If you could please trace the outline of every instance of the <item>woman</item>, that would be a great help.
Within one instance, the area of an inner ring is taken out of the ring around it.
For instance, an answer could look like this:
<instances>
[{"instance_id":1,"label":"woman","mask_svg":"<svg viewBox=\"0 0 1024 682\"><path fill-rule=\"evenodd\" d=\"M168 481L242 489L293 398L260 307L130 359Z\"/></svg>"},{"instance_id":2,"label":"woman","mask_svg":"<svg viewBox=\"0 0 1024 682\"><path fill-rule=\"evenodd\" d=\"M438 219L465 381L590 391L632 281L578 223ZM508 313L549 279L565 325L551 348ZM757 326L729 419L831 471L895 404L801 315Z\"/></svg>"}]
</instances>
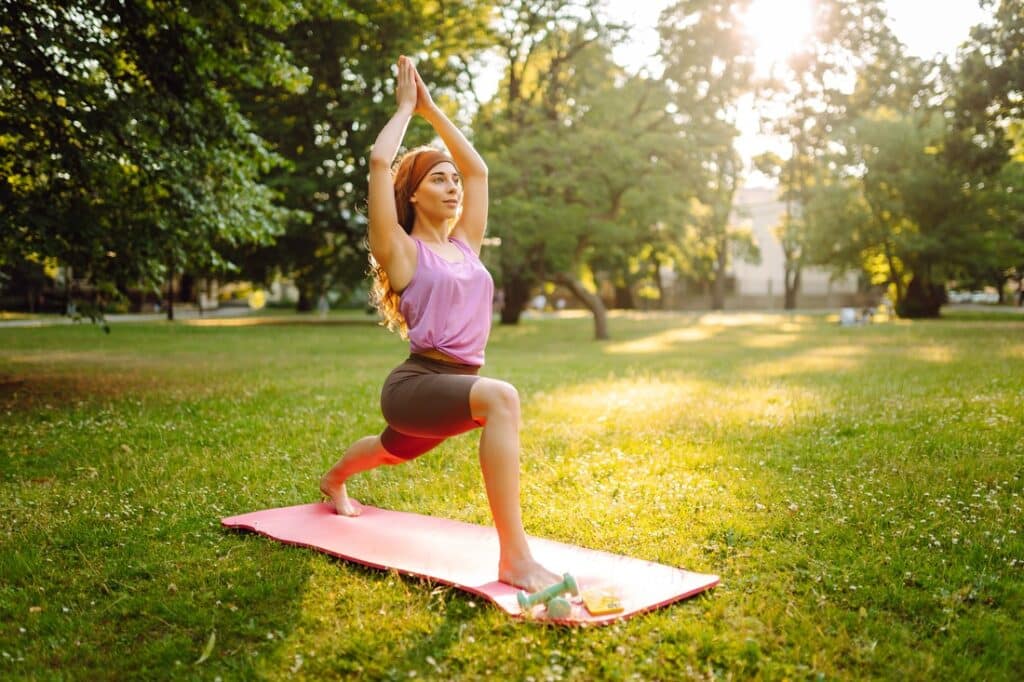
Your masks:
<instances>
[{"instance_id":1,"label":"woman","mask_svg":"<svg viewBox=\"0 0 1024 682\"><path fill-rule=\"evenodd\" d=\"M398 330L410 340L411 356L388 376L381 394L382 411L388 426L380 436L367 436L352 444L338 463L321 479L321 491L331 498L339 515L357 516L361 506L347 495L345 481L352 475L383 464L398 464L424 454L448 437L482 426L479 458L500 546L498 580L532 591L562 579L533 560L522 524L519 496L519 399L515 388L508 383L478 376L490 327L493 281L479 259L488 211L487 167L468 141L435 104L411 61L402 55L398 60L397 111L376 138L370 157L369 196L369 241L375 278L373 298L389 329ZM413 114L424 116L452 153L452 157L428 147L417 148L403 156L392 176L391 165Z\"/></svg>"}]
</instances>

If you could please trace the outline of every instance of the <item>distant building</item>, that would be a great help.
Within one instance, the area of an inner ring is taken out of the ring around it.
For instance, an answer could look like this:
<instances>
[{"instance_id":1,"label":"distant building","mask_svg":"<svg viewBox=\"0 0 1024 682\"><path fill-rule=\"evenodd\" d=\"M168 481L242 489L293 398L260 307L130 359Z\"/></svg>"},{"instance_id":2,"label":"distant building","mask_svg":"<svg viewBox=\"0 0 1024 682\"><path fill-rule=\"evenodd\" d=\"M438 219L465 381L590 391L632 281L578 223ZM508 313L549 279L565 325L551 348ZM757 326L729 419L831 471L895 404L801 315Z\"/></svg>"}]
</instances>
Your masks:
<instances>
[{"instance_id":1,"label":"distant building","mask_svg":"<svg viewBox=\"0 0 1024 682\"><path fill-rule=\"evenodd\" d=\"M734 277L733 303L739 307L756 307L783 308L785 292L785 260L781 244L774 232L785 212L785 204L777 199L777 190L769 188L742 188L736 194L731 224L751 231L761 254L761 261L758 265L733 258L730 274ZM805 266L802 270L797 302L797 307L830 307L853 304L858 297L858 277L853 273L837 278L827 269Z\"/></svg>"}]
</instances>

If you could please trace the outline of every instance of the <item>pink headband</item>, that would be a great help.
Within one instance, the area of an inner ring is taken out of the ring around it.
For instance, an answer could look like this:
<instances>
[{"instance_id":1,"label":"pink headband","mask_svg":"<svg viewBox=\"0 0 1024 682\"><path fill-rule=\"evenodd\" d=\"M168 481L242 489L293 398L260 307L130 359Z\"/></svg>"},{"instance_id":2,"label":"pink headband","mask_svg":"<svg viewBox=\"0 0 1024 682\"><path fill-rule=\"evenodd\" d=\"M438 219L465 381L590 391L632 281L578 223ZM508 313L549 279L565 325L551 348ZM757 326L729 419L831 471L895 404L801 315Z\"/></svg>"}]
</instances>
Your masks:
<instances>
[{"instance_id":1,"label":"pink headband","mask_svg":"<svg viewBox=\"0 0 1024 682\"><path fill-rule=\"evenodd\" d=\"M412 196L422 181L431 170L440 163L447 162L451 163L455 165L453 160L446 154L438 150L429 150L418 154L414 159L408 178L405 196Z\"/></svg>"}]
</instances>

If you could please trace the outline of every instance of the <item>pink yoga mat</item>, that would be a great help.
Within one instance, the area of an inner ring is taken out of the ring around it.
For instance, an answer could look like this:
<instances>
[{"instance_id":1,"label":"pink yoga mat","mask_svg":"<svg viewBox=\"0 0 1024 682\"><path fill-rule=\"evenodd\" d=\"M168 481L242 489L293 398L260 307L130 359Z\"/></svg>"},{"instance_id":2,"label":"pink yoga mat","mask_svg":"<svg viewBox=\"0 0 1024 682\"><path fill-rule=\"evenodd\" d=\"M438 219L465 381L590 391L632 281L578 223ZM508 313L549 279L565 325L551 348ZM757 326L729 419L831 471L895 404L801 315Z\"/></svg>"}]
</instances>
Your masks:
<instances>
[{"instance_id":1,"label":"pink yoga mat","mask_svg":"<svg viewBox=\"0 0 1024 682\"><path fill-rule=\"evenodd\" d=\"M535 607L528 615L522 612L516 598L517 589L497 581L498 543L495 528L445 519L366 506L359 517L339 517L327 502L259 511L221 519L223 526L250 530L285 543L313 548L331 555L373 567L389 569L434 580L486 598L512 616L545 619L543 606ZM568 624L607 624L681 600L718 585L717 575L699 574L643 560L531 537L530 546L536 559L555 572L573 574L581 591L596 589L613 591L622 603L622 612L592 616L579 597L572 598L572 613L566 618L553 621Z\"/></svg>"}]
</instances>

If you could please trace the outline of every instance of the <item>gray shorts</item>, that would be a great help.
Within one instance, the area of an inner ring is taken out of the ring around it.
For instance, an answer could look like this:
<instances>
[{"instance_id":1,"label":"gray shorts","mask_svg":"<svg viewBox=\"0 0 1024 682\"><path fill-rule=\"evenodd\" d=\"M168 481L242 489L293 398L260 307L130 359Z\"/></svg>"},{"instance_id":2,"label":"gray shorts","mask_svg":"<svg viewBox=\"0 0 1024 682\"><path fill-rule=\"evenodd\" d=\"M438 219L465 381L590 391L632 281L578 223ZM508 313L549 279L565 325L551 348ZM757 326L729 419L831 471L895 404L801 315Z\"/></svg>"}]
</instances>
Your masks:
<instances>
[{"instance_id":1,"label":"gray shorts","mask_svg":"<svg viewBox=\"0 0 1024 682\"><path fill-rule=\"evenodd\" d=\"M390 454L403 459L413 459L435 447L447 438L482 426L472 418L469 401L470 390L479 377L479 367L445 362L414 354L392 371L384 383L381 394L381 409L388 425L381 436L382 445Z\"/></svg>"}]
</instances>

